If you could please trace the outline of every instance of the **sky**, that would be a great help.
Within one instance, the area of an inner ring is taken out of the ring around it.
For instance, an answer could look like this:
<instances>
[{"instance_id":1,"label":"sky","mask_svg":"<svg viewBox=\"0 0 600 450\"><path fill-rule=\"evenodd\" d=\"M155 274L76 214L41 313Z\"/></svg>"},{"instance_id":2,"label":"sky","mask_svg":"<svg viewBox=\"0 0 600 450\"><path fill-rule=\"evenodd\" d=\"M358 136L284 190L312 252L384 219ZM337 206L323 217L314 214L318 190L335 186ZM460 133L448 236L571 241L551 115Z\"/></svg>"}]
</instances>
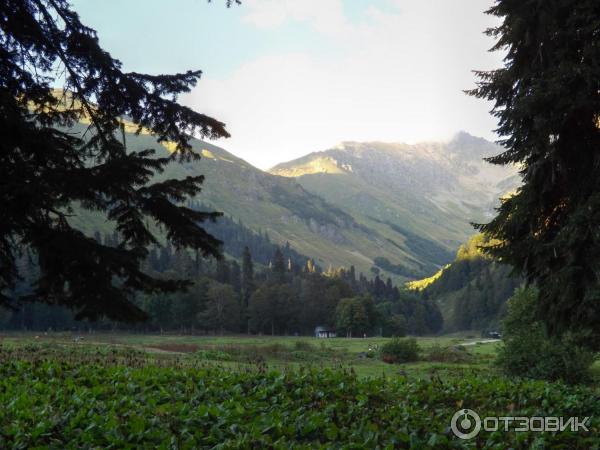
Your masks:
<instances>
[{"instance_id":1,"label":"sky","mask_svg":"<svg viewBox=\"0 0 600 450\"><path fill-rule=\"evenodd\" d=\"M262 169L317 151L328 149L344 141L414 142L449 139L460 129L493 141L497 122L489 113L491 103L464 95L463 90L474 88L476 80L471 70L490 70L502 66L502 53L487 51L495 42L482 31L496 24L495 19L483 13L492 4L493 0L242 0L242 5L226 8L224 0L73 0L72 4L84 23L97 30L101 45L124 64L124 70L158 74L200 69L204 73L192 92L180 98L180 102L226 123L231 138L213 142Z\"/></svg>"}]
</instances>

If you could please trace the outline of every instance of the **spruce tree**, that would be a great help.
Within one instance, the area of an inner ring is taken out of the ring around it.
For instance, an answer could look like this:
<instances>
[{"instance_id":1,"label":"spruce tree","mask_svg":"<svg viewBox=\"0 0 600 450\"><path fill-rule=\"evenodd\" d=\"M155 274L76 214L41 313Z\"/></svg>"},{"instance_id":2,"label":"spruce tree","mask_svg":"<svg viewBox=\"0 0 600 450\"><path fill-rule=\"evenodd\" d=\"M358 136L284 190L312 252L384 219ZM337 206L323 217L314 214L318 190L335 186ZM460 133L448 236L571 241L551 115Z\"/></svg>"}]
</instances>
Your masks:
<instances>
[{"instance_id":1,"label":"spruce tree","mask_svg":"<svg viewBox=\"0 0 600 450\"><path fill-rule=\"evenodd\" d=\"M158 244L157 238L147 226L148 218L160 225L171 243L178 248L191 247L206 255L219 256L220 243L197 224L218 217L216 213L194 211L182 205L184 200L199 193L203 177L197 176L151 183L152 177L172 161L185 161L200 158L188 142L192 133L204 138L228 137L223 123L176 103L178 94L188 92L196 83L202 72L193 71L172 75L152 75L122 71L122 65L100 46L95 31L84 25L66 0L4 0L0 5L0 121L0 201L2 212L0 224L0 304L11 305L16 300L8 295L20 276L15 260L20 249L29 248L37 254L40 274L31 297L52 304L64 304L76 310L78 318L97 318L104 315L117 320L143 319L146 315L129 300L136 291L153 292L173 291L186 287L188 281L156 279L144 273L139 266L148 254L148 246ZM104 213L105 217L115 223L119 238L115 246L103 245L72 226L70 220L74 203L84 209ZM170 157L156 158L152 149L128 153L125 140L125 119L139 132L149 132L160 143L168 143L175 150ZM68 130L81 123L88 125L84 135L76 135ZM64 89L53 90L60 83Z\"/></svg>"},{"instance_id":2,"label":"spruce tree","mask_svg":"<svg viewBox=\"0 0 600 450\"><path fill-rule=\"evenodd\" d=\"M275 252L273 256L273 279L275 283L285 283L285 274L286 270L283 255L279 247L277 245Z\"/></svg>"},{"instance_id":3,"label":"spruce tree","mask_svg":"<svg viewBox=\"0 0 600 450\"><path fill-rule=\"evenodd\" d=\"M215 278L218 282L226 284L230 284L230 268L229 263L224 259L217 261L215 274Z\"/></svg>"},{"instance_id":4,"label":"spruce tree","mask_svg":"<svg viewBox=\"0 0 600 450\"><path fill-rule=\"evenodd\" d=\"M495 218L479 228L501 242L487 250L523 272L528 281L539 286L538 313L554 334L568 329L599 326L600 320L600 3L596 0L498 0L488 12L502 20L501 24L486 33L497 38L494 50L506 50L505 66L498 70L477 73L480 81L471 94L494 102L493 114L499 119L498 132L506 151L488 160L495 164L515 164L521 169L523 184L516 193L503 201Z\"/></svg>"},{"instance_id":5,"label":"spruce tree","mask_svg":"<svg viewBox=\"0 0 600 450\"><path fill-rule=\"evenodd\" d=\"M249 299L253 292L255 288L254 277L254 270L253 266L252 257L249 249L246 245L243 250L242 261L242 293L244 302L244 306L247 310L249 303Z\"/></svg>"},{"instance_id":6,"label":"spruce tree","mask_svg":"<svg viewBox=\"0 0 600 450\"><path fill-rule=\"evenodd\" d=\"M230 283L237 294L241 293L241 269L238 263L235 260L231 262L230 279Z\"/></svg>"}]
</instances>

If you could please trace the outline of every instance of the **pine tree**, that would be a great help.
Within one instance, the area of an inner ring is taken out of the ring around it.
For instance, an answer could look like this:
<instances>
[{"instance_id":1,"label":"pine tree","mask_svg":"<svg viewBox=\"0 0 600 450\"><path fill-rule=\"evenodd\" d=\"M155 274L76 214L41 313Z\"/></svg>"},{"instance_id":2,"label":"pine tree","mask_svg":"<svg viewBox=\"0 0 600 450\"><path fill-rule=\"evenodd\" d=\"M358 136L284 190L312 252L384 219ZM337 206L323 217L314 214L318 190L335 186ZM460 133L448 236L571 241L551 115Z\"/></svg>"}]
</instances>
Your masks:
<instances>
[{"instance_id":1,"label":"pine tree","mask_svg":"<svg viewBox=\"0 0 600 450\"><path fill-rule=\"evenodd\" d=\"M151 244L157 245L157 239L147 226L147 217L163 227L169 240L178 248L191 247L206 255L219 256L220 243L197 224L217 218L218 214L194 211L182 205L184 200L199 193L203 176L150 183L151 178L173 160L192 160L200 157L191 147L189 140L192 133L205 138L228 137L223 123L176 103L178 94L188 92L202 74L199 70L173 75L150 75L123 71L121 63L100 47L96 32L83 24L66 0L4 0L0 5L0 126L3 136L0 142L0 202L2 209L0 228L0 304L9 305L15 301L7 295L19 276L15 256L22 245L37 253L40 271L34 296L52 304L64 304L76 310L78 318L97 318L104 315L119 320L141 320L147 315L130 301L135 292L169 292L187 287L188 281L156 279L139 269ZM75 201L84 209L101 212L115 224L120 237L118 246L103 245L73 227L70 222L71 206ZM159 143L170 142L175 150L171 157L156 158L152 149L127 152L124 129L125 116L138 131L148 130ZM81 122L89 124L85 133L76 135L69 131ZM52 90L64 80L62 90Z\"/></svg>"},{"instance_id":2,"label":"pine tree","mask_svg":"<svg viewBox=\"0 0 600 450\"><path fill-rule=\"evenodd\" d=\"M480 83L470 94L496 102L493 113L499 120L498 131L506 151L488 160L496 164L517 164L521 169L523 184L514 195L503 201L496 217L479 229L501 242L488 250L523 273L529 282L539 286L538 312L554 334L572 328L597 327L600 322L600 279L597 274L600 263L600 64L600 3L596 0L539 1L535 0L498 0L488 13L501 18L503 23L487 33L498 38L495 48L507 50L504 68L489 72L478 72Z\"/></svg>"},{"instance_id":3,"label":"pine tree","mask_svg":"<svg viewBox=\"0 0 600 450\"><path fill-rule=\"evenodd\" d=\"M228 284L230 283L230 270L229 263L224 259L220 259L222 260L217 261L215 277L216 280L221 283Z\"/></svg>"},{"instance_id":4,"label":"pine tree","mask_svg":"<svg viewBox=\"0 0 600 450\"><path fill-rule=\"evenodd\" d=\"M235 261L231 261L230 279L230 283L237 294L241 293L242 286L241 277L241 270L240 265Z\"/></svg>"},{"instance_id":5,"label":"pine tree","mask_svg":"<svg viewBox=\"0 0 600 450\"><path fill-rule=\"evenodd\" d=\"M249 248L246 246L244 249L242 257L242 293L244 302L244 306L247 310L249 304L249 300L255 288L254 279L254 270L253 266L252 257Z\"/></svg>"},{"instance_id":6,"label":"pine tree","mask_svg":"<svg viewBox=\"0 0 600 450\"><path fill-rule=\"evenodd\" d=\"M286 271L285 266L283 255L279 247L276 248L273 258L273 266L272 270L273 270L274 281L277 283L285 283L285 275Z\"/></svg>"},{"instance_id":7,"label":"pine tree","mask_svg":"<svg viewBox=\"0 0 600 450\"><path fill-rule=\"evenodd\" d=\"M350 266L349 275L348 273L350 283L353 285L356 283L356 275L355 266L353 265Z\"/></svg>"}]
</instances>

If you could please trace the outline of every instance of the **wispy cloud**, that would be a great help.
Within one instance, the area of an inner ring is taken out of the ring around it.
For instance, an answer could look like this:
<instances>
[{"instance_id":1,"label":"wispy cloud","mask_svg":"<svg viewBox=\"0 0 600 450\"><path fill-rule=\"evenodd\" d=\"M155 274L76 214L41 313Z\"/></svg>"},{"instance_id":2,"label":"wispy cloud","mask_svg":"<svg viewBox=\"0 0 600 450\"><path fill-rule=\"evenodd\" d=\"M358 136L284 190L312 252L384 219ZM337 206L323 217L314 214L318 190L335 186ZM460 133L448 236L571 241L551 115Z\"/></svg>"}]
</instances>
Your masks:
<instances>
[{"instance_id":1,"label":"wispy cloud","mask_svg":"<svg viewBox=\"0 0 600 450\"><path fill-rule=\"evenodd\" d=\"M491 138L495 123L487 113L491 105L465 96L461 91L474 85L471 69L489 69L499 66L501 56L487 53L493 42L481 34L493 21L482 13L489 2L478 0L445 1L421 0L399 0L368 7L351 20L346 11L348 4L338 0L244 0L242 22L273 34L291 32L291 25L308 27L324 45L334 45L336 50L325 55L317 51L295 52L268 52L252 61L241 64L230 76L220 79L206 78L185 101L226 121L233 138L220 144L262 168L309 152L326 148L344 140L414 141L445 138L461 129Z\"/></svg>"}]
</instances>

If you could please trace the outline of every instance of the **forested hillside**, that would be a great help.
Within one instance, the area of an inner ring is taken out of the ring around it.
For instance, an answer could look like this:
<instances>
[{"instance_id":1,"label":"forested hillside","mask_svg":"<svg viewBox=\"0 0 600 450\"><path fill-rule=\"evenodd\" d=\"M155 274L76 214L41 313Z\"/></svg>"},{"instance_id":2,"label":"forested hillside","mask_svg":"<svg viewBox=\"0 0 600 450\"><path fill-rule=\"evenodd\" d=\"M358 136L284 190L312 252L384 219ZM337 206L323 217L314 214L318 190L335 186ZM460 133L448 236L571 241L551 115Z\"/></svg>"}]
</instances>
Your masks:
<instances>
[{"instance_id":1,"label":"forested hillside","mask_svg":"<svg viewBox=\"0 0 600 450\"><path fill-rule=\"evenodd\" d=\"M181 178L203 174L207 177L201 196L187 202L188 206L198 211L218 210L226 213L215 221L203 224L206 230L222 241L227 262L216 262L165 246L153 248L146 263L146 271L168 278L184 274L197 281L189 294L142 296L137 301L151 316L150 328L192 330L203 332L311 333L316 325L325 325L351 334L434 333L442 329L442 311L445 331L495 327L504 303L517 283L507 275L510 270L477 252L475 239L460 249L456 260L434 277L434 281L415 295L393 287L395 283L434 271L450 260L454 244L468 226L464 208L481 218L493 202L495 196L515 183L510 171L495 174L493 186L469 203L464 199L465 189L454 199L435 200L434 189L417 183L417 175L442 164L436 159L442 149L435 146L421 158L421 163L400 170L404 179L397 182L386 181L385 171L370 173L370 188L361 190L355 182L365 183L365 167L371 167L383 150L376 148L369 156L361 146L339 152L361 157L354 167L331 161L321 175L302 175L298 179L306 189L291 179L262 172L244 161L215 146L192 139L192 146L202 154L202 160L170 165L157 179ZM18 313L4 313L2 323L9 328L58 328L78 325L69 311L34 303ZM462 170L461 183L468 174L472 181L487 169L477 160L491 151L491 143L462 134L446 147L460 160L449 163L451 168L470 160L473 167ZM117 245L119 238L113 224L76 207L68 220L87 234L111 245ZM256 269L256 286L243 290L242 263L246 247ZM157 145L143 132L136 136L126 129L127 146L131 151ZM391 146L382 152L393 162L414 150ZM351 197L339 197L341 185L321 192L323 180L342 181ZM283 258L286 274L273 283L275 254ZM21 260L31 275L35 270L34 257L30 255ZM383 182L405 190L382 193ZM461 221L455 219L452 200L460 203ZM169 155L169 142L159 146L158 156ZM393 194L404 203L380 203ZM452 187L456 180L441 177L440 182ZM82 132L84 125L76 125L72 131ZM415 182L422 188L421 199L415 188ZM343 174L342 178L329 178L330 173ZM17 289L28 289L26 279ZM352 192L359 195L352 204ZM429 225L421 227L426 218ZM300 175L292 170L288 175Z\"/></svg>"},{"instance_id":2,"label":"forested hillside","mask_svg":"<svg viewBox=\"0 0 600 450\"><path fill-rule=\"evenodd\" d=\"M272 243L267 235L255 233L229 219L217 235L228 239L231 254L237 255L241 243L246 242L238 258L217 260L204 258L183 250L176 250L170 245L152 248L143 268L146 273L165 279L184 276L195 282L187 292L170 294L138 295L134 303L149 314L149 321L138 326L125 325L104 320L96 323L76 321L76 312L39 302L29 303L17 311L4 311L0 317L0 327L11 329L55 330L76 329L122 329L144 331L172 331L188 333L246 333L292 335L312 335L316 326L324 326L346 336L380 335L433 334L442 330L443 320L437 304L394 286L390 277L385 282L377 275L371 281L352 266L348 269L321 269L314 261L299 254L288 245L282 248ZM25 277L16 288L14 295L27 295L38 272L35 256L25 249L18 263ZM97 240L110 247L119 245L119 237L117 233L103 234L97 231L93 234ZM255 261L250 249L254 250L257 256Z\"/></svg>"},{"instance_id":3,"label":"forested hillside","mask_svg":"<svg viewBox=\"0 0 600 450\"><path fill-rule=\"evenodd\" d=\"M360 271L368 273L374 265L385 275L399 282L425 276L450 261L457 247L471 232L470 220L482 220L500 195L515 185L514 171L510 169L498 172L480 159L495 150L494 144L462 134L449 144L424 144L414 148L397 144L383 144L373 147L368 144L360 144L337 151L338 158L352 156L348 165L337 162L336 169L328 168L323 176L310 174L293 179L288 176L298 174L281 169L273 170L274 175L262 171L219 147L194 139L190 140L192 147L203 156L201 160L169 165L156 179L181 178L203 174L206 178L202 193L194 200L209 209L220 211L255 232L267 233L275 244L283 245L287 242L300 253L314 259L318 265L350 268L352 264ZM133 151L150 147L157 148L157 156L167 156L171 148L170 143L156 144L149 134L134 135L133 128L126 127L125 134L128 150ZM111 233L111 223L99 220L93 213L79 213L68 219L88 234L97 229ZM408 155L420 155L413 164L407 164ZM72 131L83 134L84 125L77 125ZM448 193L443 199L437 194L444 187ZM392 166L394 176L388 173ZM487 181L491 172L493 181Z\"/></svg>"},{"instance_id":4,"label":"forested hillside","mask_svg":"<svg viewBox=\"0 0 600 450\"><path fill-rule=\"evenodd\" d=\"M434 302L439 306L444 318L444 331L449 332L461 330L499 330L500 322L506 311L506 302L522 282L520 277L511 273L512 268L493 259L480 250L490 242L481 233L473 237L458 250L454 261L443 268L431 277L408 283L408 288L418 293L423 298Z\"/></svg>"}]
</instances>

